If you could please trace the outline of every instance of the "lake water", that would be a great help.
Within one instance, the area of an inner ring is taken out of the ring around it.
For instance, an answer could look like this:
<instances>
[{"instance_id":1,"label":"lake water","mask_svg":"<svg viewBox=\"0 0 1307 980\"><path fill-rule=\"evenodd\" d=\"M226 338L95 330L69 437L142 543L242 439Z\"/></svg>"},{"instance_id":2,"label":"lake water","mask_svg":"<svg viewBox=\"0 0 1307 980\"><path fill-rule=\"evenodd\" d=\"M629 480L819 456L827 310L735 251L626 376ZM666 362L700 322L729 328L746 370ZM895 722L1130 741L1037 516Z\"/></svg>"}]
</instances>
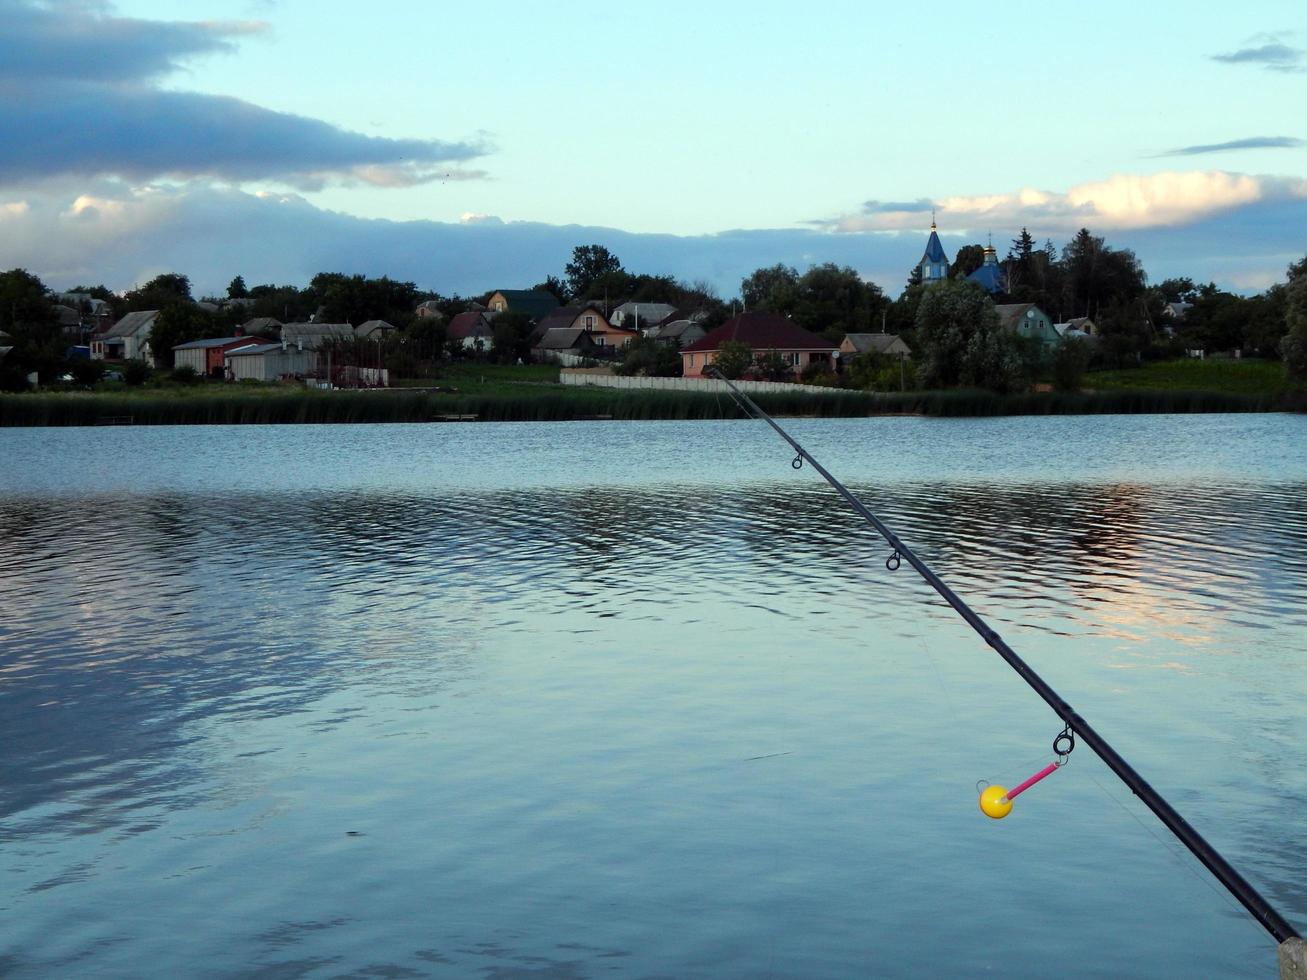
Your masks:
<instances>
[{"instance_id":1,"label":"lake water","mask_svg":"<svg viewBox=\"0 0 1307 980\"><path fill-rule=\"evenodd\" d=\"M977 780L1013 785L1049 762L1059 720L907 567L887 572L888 549L760 422L0 429L0 976L551 977L1266 977L1274 974L1275 944L1084 746L997 822L977 810ZM1307 417L1264 415L963 420L805 420L786 423L812 453L853 488L1300 929L1307 924Z\"/></svg>"}]
</instances>

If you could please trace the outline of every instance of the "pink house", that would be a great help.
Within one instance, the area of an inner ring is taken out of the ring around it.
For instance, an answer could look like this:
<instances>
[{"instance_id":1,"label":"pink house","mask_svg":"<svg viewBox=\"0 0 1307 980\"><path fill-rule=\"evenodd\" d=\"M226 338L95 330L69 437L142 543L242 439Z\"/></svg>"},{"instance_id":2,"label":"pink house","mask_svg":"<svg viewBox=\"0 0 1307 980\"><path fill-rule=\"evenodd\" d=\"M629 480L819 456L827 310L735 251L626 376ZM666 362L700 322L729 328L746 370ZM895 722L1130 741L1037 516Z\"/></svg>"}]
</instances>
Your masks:
<instances>
[{"instance_id":1,"label":"pink house","mask_svg":"<svg viewBox=\"0 0 1307 980\"><path fill-rule=\"evenodd\" d=\"M781 314L761 312L746 312L737 316L681 350L684 377L700 377L715 358L718 348L727 341L738 341L746 344L753 350L755 357L775 351L787 360L796 376L811 364L819 364L832 371L838 345L800 327Z\"/></svg>"}]
</instances>

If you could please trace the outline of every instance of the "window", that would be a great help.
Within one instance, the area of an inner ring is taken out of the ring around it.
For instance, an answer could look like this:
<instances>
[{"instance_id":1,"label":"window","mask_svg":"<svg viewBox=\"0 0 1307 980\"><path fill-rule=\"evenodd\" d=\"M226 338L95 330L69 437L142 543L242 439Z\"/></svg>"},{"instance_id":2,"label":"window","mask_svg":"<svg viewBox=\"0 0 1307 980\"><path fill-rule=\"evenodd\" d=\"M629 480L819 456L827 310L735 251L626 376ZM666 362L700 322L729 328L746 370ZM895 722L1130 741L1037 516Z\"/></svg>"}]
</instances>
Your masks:
<instances>
[{"instance_id":1,"label":"window","mask_svg":"<svg viewBox=\"0 0 1307 980\"><path fill-rule=\"evenodd\" d=\"M687 365L694 368L695 362L696 355L692 354L688 355L689 360Z\"/></svg>"},{"instance_id":2,"label":"window","mask_svg":"<svg viewBox=\"0 0 1307 980\"><path fill-rule=\"evenodd\" d=\"M595 324L595 317L592 315L587 315L585 318L585 326L587 329L592 328Z\"/></svg>"}]
</instances>

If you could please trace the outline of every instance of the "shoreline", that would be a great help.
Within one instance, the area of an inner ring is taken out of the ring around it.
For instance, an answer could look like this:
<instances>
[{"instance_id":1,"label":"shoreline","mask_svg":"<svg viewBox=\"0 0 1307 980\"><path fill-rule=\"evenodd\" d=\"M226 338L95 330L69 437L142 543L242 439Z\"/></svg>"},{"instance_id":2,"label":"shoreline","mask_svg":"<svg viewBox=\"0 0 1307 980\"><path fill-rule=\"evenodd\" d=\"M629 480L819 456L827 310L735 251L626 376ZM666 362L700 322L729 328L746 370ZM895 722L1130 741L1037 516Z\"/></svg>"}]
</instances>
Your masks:
<instances>
[{"instance_id":1,"label":"shoreline","mask_svg":"<svg viewBox=\"0 0 1307 980\"><path fill-rule=\"evenodd\" d=\"M574 386L523 385L521 390L478 394L403 388L328 392L298 389L249 391L165 389L128 392L60 392L0 394L0 427L235 424L322 424L404 422L674 420L735 418L740 414L730 399L714 394L660 391L624 391ZM1129 389L1091 392L1037 392L1008 395L972 390L877 393L841 392L838 397L817 392L759 394L756 399L770 414L780 417L985 417L1039 415L1161 414L1307 412L1307 392L1255 395L1199 390Z\"/></svg>"}]
</instances>

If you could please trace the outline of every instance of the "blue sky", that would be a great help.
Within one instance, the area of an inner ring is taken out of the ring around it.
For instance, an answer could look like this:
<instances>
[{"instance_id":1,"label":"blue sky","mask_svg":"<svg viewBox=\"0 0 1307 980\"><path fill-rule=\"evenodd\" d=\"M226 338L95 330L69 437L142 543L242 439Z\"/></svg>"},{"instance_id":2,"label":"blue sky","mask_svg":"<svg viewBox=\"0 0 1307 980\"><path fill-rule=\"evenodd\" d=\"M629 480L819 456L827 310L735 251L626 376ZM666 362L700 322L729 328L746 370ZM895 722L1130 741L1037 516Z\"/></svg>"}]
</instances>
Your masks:
<instances>
[{"instance_id":1,"label":"blue sky","mask_svg":"<svg viewBox=\"0 0 1307 980\"><path fill-rule=\"evenodd\" d=\"M896 294L920 250L933 205L948 249L992 235L1001 247L1024 226L1059 246L1081 225L1137 252L1154 279L1183 273L1245 291L1264 288L1307 248L1307 124L1307 12L1298 1L1253 0L1208 14L1137 3L976 5L696 3L437 3L282 0L120 0L0 0L0 115L0 267L25 266L59 288L88 277L121 289L161 271L187 272L201 290L218 291L237 272L251 281L303 282L322 269L395 275L447 293L528 284L562 268L574 243L609 243L632 269L712 280L726 297L759 264L840 261Z\"/></svg>"}]
</instances>

